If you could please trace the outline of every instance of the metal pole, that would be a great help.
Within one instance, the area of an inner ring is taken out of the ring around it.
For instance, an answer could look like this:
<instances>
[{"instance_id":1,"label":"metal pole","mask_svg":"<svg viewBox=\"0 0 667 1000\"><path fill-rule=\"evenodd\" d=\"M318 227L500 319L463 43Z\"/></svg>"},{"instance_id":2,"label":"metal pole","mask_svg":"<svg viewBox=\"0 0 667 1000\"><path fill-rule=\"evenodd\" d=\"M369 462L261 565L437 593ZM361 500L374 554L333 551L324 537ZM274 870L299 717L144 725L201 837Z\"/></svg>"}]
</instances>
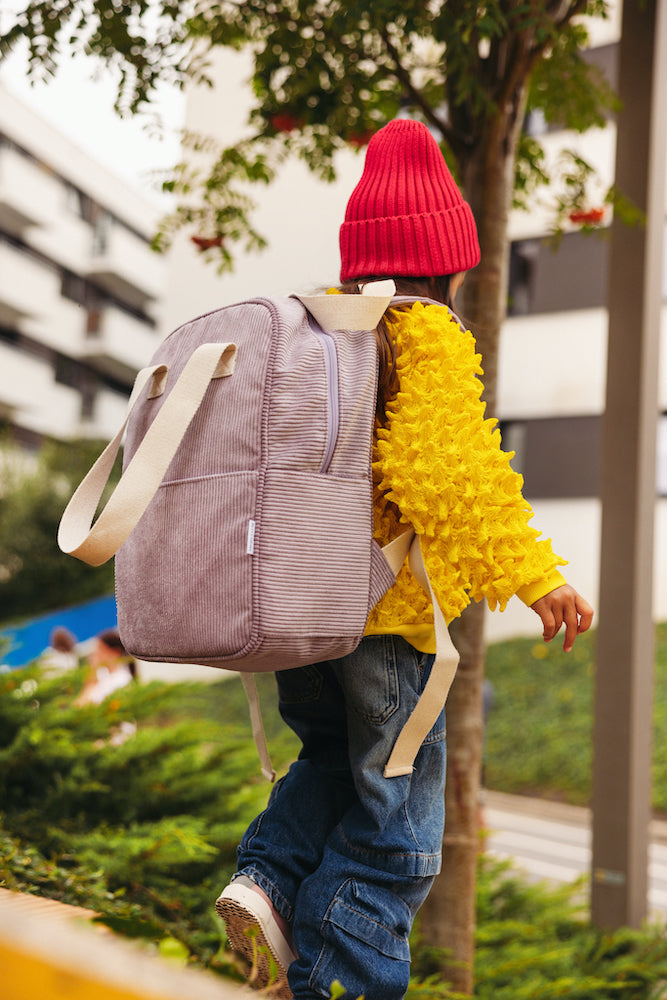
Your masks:
<instances>
[{"instance_id":1,"label":"metal pole","mask_svg":"<svg viewBox=\"0 0 667 1000\"><path fill-rule=\"evenodd\" d=\"M667 57L667 0L624 0L618 88L624 106L618 117L616 185L647 214L647 225L629 228L615 220L611 228L607 397L603 428L601 491L603 509L596 678L594 706L593 835L591 906L592 920L602 927L639 926L647 914L648 829L650 820L654 638L652 614L653 540L654 533L662 244L665 213L665 139L667 107L665 64Z\"/></svg>"}]
</instances>

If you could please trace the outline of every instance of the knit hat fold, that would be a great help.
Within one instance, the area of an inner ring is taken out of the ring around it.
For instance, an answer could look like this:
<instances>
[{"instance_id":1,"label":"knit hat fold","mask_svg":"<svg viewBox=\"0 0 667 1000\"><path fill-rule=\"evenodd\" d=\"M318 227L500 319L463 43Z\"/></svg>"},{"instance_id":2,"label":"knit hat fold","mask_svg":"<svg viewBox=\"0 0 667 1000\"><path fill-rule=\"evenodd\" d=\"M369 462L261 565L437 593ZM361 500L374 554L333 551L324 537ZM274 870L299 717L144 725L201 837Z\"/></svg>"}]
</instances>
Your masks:
<instances>
[{"instance_id":1,"label":"knit hat fold","mask_svg":"<svg viewBox=\"0 0 667 1000\"><path fill-rule=\"evenodd\" d=\"M418 276L439 276L467 270L480 262L480 252L475 222L470 207L463 199L435 140L423 124L405 118L391 122L372 137L368 147L363 174L349 200L340 234L341 282L363 277Z\"/></svg>"}]
</instances>

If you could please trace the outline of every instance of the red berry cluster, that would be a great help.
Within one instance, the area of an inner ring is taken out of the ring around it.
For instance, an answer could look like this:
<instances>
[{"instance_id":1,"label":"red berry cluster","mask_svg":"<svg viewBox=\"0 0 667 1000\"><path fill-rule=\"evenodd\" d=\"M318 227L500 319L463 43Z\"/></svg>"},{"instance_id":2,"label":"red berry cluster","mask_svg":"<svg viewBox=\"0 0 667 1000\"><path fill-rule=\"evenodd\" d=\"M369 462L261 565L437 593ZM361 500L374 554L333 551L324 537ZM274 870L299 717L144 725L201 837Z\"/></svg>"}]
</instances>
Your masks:
<instances>
[{"instance_id":1,"label":"red berry cluster","mask_svg":"<svg viewBox=\"0 0 667 1000\"><path fill-rule=\"evenodd\" d=\"M196 246L198 250L203 251L216 247L222 246L224 241L224 237L222 234L212 237L207 237L195 235L190 237L191 242Z\"/></svg>"},{"instance_id":2,"label":"red berry cluster","mask_svg":"<svg viewBox=\"0 0 667 1000\"><path fill-rule=\"evenodd\" d=\"M570 221L576 224L586 225L593 225L598 224L604 219L604 208L592 208L594 209L572 211L569 215Z\"/></svg>"}]
</instances>

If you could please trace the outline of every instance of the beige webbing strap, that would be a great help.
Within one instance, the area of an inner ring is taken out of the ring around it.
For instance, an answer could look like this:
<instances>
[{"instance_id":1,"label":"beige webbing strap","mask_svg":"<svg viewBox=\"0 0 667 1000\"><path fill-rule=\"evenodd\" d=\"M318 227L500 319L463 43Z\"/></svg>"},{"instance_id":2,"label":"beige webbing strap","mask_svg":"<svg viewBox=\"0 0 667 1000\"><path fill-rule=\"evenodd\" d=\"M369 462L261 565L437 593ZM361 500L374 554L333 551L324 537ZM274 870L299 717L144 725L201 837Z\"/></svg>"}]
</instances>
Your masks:
<instances>
[{"instance_id":1,"label":"beige webbing strap","mask_svg":"<svg viewBox=\"0 0 667 1000\"><path fill-rule=\"evenodd\" d=\"M428 681L413 711L398 737L384 770L384 776L388 778L412 773L416 755L444 706L459 662L459 656L450 638L446 622L438 604L424 565L419 536L415 536L410 549L410 569L425 591L430 595L433 606L436 641L436 655Z\"/></svg>"},{"instance_id":2,"label":"beige webbing strap","mask_svg":"<svg viewBox=\"0 0 667 1000\"><path fill-rule=\"evenodd\" d=\"M398 576L399 572L409 553L415 536L415 531L411 528L398 536L392 541L382 547L381 551L395 576Z\"/></svg>"},{"instance_id":3,"label":"beige webbing strap","mask_svg":"<svg viewBox=\"0 0 667 1000\"><path fill-rule=\"evenodd\" d=\"M252 733L259 756L262 774L272 783L275 779L276 773L273 767L268 749L261 713L261 709L254 675L250 673L240 672L247 699L249 705Z\"/></svg>"},{"instance_id":4,"label":"beige webbing strap","mask_svg":"<svg viewBox=\"0 0 667 1000\"><path fill-rule=\"evenodd\" d=\"M151 425L103 511L91 527L103 491L115 460L130 413L148 380L152 380L149 397L159 396L163 393L167 370L164 365L143 369L138 375L130 398L124 423L82 482L72 497L61 519L58 534L58 544L62 551L94 566L100 565L113 556L134 529L158 488L192 419L198 410L210 381L233 373L236 354L235 344L202 344L193 352L160 411Z\"/></svg>"}]
</instances>

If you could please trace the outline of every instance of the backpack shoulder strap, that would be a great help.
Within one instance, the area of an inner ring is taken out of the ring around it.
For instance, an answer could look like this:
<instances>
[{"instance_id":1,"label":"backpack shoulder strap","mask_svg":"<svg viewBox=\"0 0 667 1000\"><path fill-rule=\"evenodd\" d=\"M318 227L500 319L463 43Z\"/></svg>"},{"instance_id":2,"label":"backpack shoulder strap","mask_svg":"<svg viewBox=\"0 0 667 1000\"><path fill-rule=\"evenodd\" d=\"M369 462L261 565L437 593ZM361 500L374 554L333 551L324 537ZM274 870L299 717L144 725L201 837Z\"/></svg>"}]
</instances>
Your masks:
<instances>
[{"instance_id":1,"label":"backpack shoulder strap","mask_svg":"<svg viewBox=\"0 0 667 1000\"><path fill-rule=\"evenodd\" d=\"M445 703L459 663L459 655L452 642L445 619L439 606L424 564L419 536L415 536L410 547L409 558L410 569L432 600L436 638L436 655L428 681L412 713L398 736L384 770L384 776L388 778L412 773L415 758L423 742L435 723Z\"/></svg>"}]
</instances>

